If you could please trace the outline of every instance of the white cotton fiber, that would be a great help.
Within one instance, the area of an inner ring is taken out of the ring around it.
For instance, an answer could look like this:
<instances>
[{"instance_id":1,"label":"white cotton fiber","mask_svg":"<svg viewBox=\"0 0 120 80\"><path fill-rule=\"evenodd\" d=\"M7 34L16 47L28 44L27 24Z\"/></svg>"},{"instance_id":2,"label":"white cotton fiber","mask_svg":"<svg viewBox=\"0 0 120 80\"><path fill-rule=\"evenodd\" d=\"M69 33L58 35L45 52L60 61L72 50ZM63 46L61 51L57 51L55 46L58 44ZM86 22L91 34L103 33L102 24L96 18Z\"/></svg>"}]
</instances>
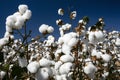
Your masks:
<instances>
[{"instance_id":1,"label":"white cotton fiber","mask_svg":"<svg viewBox=\"0 0 120 80\"><path fill-rule=\"evenodd\" d=\"M3 46L9 42L9 38L1 38L0 41L0 46Z\"/></svg>"},{"instance_id":2,"label":"white cotton fiber","mask_svg":"<svg viewBox=\"0 0 120 80\"><path fill-rule=\"evenodd\" d=\"M95 37L96 37L98 41L103 41L104 39L104 35L102 31L95 31Z\"/></svg>"},{"instance_id":3,"label":"white cotton fiber","mask_svg":"<svg viewBox=\"0 0 120 80\"><path fill-rule=\"evenodd\" d=\"M22 16L19 16L19 18L18 16L14 27L12 28L17 29L21 29L24 24L24 20L25 21Z\"/></svg>"},{"instance_id":4,"label":"white cotton fiber","mask_svg":"<svg viewBox=\"0 0 120 80\"><path fill-rule=\"evenodd\" d=\"M43 68L40 68L35 75L35 80L48 80L49 76L48 72Z\"/></svg>"},{"instance_id":5,"label":"white cotton fiber","mask_svg":"<svg viewBox=\"0 0 120 80\"><path fill-rule=\"evenodd\" d=\"M86 74L92 79L94 79L94 74L97 70L96 66L95 66L90 62L88 63L87 64L83 69Z\"/></svg>"},{"instance_id":6,"label":"white cotton fiber","mask_svg":"<svg viewBox=\"0 0 120 80\"><path fill-rule=\"evenodd\" d=\"M30 63L29 63L27 67L28 71L30 71L32 73L36 73L38 70L40 66L39 63L40 62L34 61Z\"/></svg>"},{"instance_id":7,"label":"white cotton fiber","mask_svg":"<svg viewBox=\"0 0 120 80\"><path fill-rule=\"evenodd\" d=\"M115 46L116 44L116 46L120 46L120 38L116 38Z\"/></svg>"},{"instance_id":8,"label":"white cotton fiber","mask_svg":"<svg viewBox=\"0 0 120 80\"><path fill-rule=\"evenodd\" d=\"M63 64L61 63L63 62L60 61L56 62L54 67L56 71L58 68L59 70L59 67Z\"/></svg>"},{"instance_id":9,"label":"white cotton fiber","mask_svg":"<svg viewBox=\"0 0 120 80\"><path fill-rule=\"evenodd\" d=\"M6 26L6 32L13 32L12 28L8 26Z\"/></svg>"},{"instance_id":10,"label":"white cotton fiber","mask_svg":"<svg viewBox=\"0 0 120 80\"><path fill-rule=\"evenodd\" d=\"M27 11L25 10L28 10L28 6L24 4L22 4L18 6L18 9L21 14L23 14Z\"/></svg>"},{"instance_id":11,"label":"white cotton fiber","mask_svg":"<svg viewBox=\"0 0 120 80\"><path fill-rule=\"evenodd\" d=\"M0 71L0 78L3 79L6 74L6 72L4 71Z\"/></svg>"},{"instance_id":12,"label":"white cotton fiber","mask_svg":"<svg viewBox=\"0 0 120 80\"><path fill-rule=\"evenodd\" d=\"M26 10L26 11L23 15L22 17L26 20L29 20L31 18L32 14L31 10Z\"/></svg>"},{"instance_id":13,"label":"white cotton fiber","mask_svg":"<svg viewBox=\"0 0 120 80\"><path fill-rule=\"evenodd\" d=\"M112 56L110 54L104 53L106 54L102 54L101 56L104 62L109 62L111 60Z\"/></svg>"},{"instance_id":14,"label":"white cotton fiber","mask_svg":"<svg viewBox=\"0 0 120 80\"><path fill-rule=\"evenodd\" d=\"M43 59L40 59L39 64L40 62L40 66L46 67L45 66L47 67L51 65L52 65L51 61L45 58L41 58Z\"/></svg>"},{"instance_id":15,"label":"white cotton fiber","mask_svg":"<svg viewBox=\"0 0 120 80\"><path fill-rule=\"evenodd\" d=\"M47 29L49 26L45 24L42 24L39 28L39 32L42 33L46 33L47 31Z\"/></svg>"},{"instance_id":16,"label":"white cotton fiber","mask_svg":"<svg viewBox=\"0 0 120 80\"><path fill-rule=\"evenodd\" d=\"M63 44L62 47L62 52L65 54L71 54L71 47L65 44Z\"/></svg>"},{"instance_id":17,"label":"white cotton fiber","mask_svg":"<svg viewBox=\"0 0 120 80\"><path fill-rule=\"evenodd\" d=\"M67 63L62 64L60 68L59 69L60 74L67 74L74 69L74 67L72 63L71 62L67 62Z\"/></svg>"},{"instance_id":18,"label":"white cotton fiber","mask_svg":"<svg viewBox=\"0 0 120 80\"><path fill-rule=\"evenodd\" d=\"M26 67L27 65L27 59L23 57L24 58L19 57L18 60L19 66L22 67Z\"/></svg>"},{"instance_id":19,"label":"white cotton fiber","mask_svg":"<svg viewBox=\"0 0 120 80\"><path fill-rule=\"evenodd\" d=\"M62 55L60 58L61 61L65 63L66 62L73 62L74 60L74 58L70 55Z\"/></svg>"},{"instance_id":20,"label":"white cotton fiber","mask_svg":"<svg viewBox=\"0 0 120 80\"><path fill-rule=\"evenodd\" d=\"M58 14L60 15L64 15L64 11L61 7L59 10L58 8Z\"/></svg>"},{"instance_id":21,"label":"white cotton fiber","mask_svg":"<svg viewBox=\"0 0 120 80\"><path fill-rule=\"evenodd\" d=\"M47 30L48 33L52 33L54 30L55 29L51 26L49 26Z\"/></svg>"},{"instance_id":22,"label":"white cotton fiber","mask_svg":"<svg viewBox=\"0 0 120 80\"><path fill-rule=\"evenodd\" d=\"M73 38L68 41L68 46L72 47L76 45L78 43L78 39L77 38Z\"/></svg>"}]
</instances>

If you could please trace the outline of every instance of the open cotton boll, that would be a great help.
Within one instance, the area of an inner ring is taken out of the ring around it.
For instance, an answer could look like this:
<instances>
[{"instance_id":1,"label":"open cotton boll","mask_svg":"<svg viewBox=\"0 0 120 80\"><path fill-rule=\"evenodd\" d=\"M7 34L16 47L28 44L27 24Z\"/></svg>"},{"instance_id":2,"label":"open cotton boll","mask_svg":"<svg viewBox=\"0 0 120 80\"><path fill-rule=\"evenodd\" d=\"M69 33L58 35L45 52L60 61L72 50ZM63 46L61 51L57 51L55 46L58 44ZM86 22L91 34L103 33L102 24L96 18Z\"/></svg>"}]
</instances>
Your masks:
<instances>
[{"instance_id":1,"label":"open cotton boll","mask_svg":"<svg viewBox=\"0 0 120 80\"><path fill-rule=\"evenodd\" d=\"M108 54L104 53L106 54L102 54L101 56L104 62L109 62L112 58L112 56Z\"/></svg>"},{"instance_id":2,"label":"open cotton boll","mask_svg":"<svg viewBox=\"0 0 120 80\"><path fill-rule=\"evenodd\" d=\"M18 6L18 9L21 14L23 14L27 11L25 10L28 10L28 6L24 4L22 4Z\"/></svg>"},{"instance_id":3,"label":"open cotton boll","mask_svg":"<svg viewBox=\"0 0 120 80\"><path fill-rule=\"evenodd\" d=\"M89 43L96 44L97 42L96 37L94 32L89 32L89 37L88 35Z\"/></svg>"},{"instance_id":4,"label":"open cotton boll","mask_svg":"<svg viewBox=\"0 0 120 80\"><path fill-rule=\"evenodd\" d=\"M9 38L11 34L10 33L6 31L4 35L4 38Z\"/></svg>"},{"instance_id":5,"label":"open cotton boll","mask_svg":"<svg viewBox=\"0 0 120 80\"><path fill-rule=\"evenodd\" d=\"M25 20L24 21L23 17L19 16L18 18L17 16L17 20L14 27L12 28L17 29L21 29L24 24Z\"/></svg>"},{"instance_id":6,"label":"open cotton boll","mask_svg":"<svg viewBox=\"0 0 120 80\"><path fill-rule=\"evenodd\" d=\"M96 66L95 66L90 62L88 63L87 64L83 69L86 74L92 79L94 79L94 74L97 70Z\"/></svg>"},{"instance_id":7,"label":"open cotton boll","mask_svg":"<svg viewBox=\"0 0 120 80\"><path fill-rule=\"evenodd\" d=\"M6 25L6 32L13 32L12 28Z\"/></svg>"},{"instance_id":8,"label":"open cotton boll","mask_svg":"<svg viewBox=\"0 0 120 80\"><path fill-rule=\"evenodd\" d=\"M74 60L74 58L70 55L62 55L60 58L61 61L65 63L66 62L73 62Z\"/></svg>"},{"instance_id":9,"label":"open cotton boll","mask_svg":"<svg viewBox=\"0 0 120 80\"><path fill-rule=\"evenodd\" d=\"M26 11L22 16L25 20L29 20L31 18L32 14L31 10L26 10Z\"/></svg>"},{"instance_id":10,"label":"open cotton boll","mask_svg":"<svg viewBox=\"0 0 120 80\"><path fill-rule=\"evenodd\" d=\"M60 15L64 15L64 11L61 7L59 10L58 8L58 14Z\"/></svg>"},{"instance_id":11,"label":"open cotton boll","mask_svg":"<svg viewBox=\"0 0 120 80\"><path fill-rule=\"evenodd\" d=\"M26 67L27 65L27 59L23 57L24 58L19 57L18 60L20 68L21 67Z\"/></svg>"},{"instance_id":12,"label":"open cotton boll","mask_svg":"<svg viewBox=\"0 0 120 80\"><path fill-rule=\"evenodd\" d=\"M6 72L4 71L0 71L0 79L3 79L6 74Z\"/></svg>"},{"instance_id":13,"label":"open cotton boll","mask_svg":"<svg viewBox=\"0 0 120 80\"><path fill-rule=\"evenodd\" d=\"M78 12L74 11L70 13L70 17L71 19L75 19L77 15L77 13Z\"/></svg>"},{"instance_id":14,"label":"open cotton boll","mask_svg":"<svg viewBox=\"0 0 120 80\"><path fill-rule=\"evenodd\" d=\"M58 68L59 70L59 68L63 63L61 61L57 61L59 62L56 62L54 67L56 71Z\"/></svg>"},{"instance_id":15,"label":"open cotton boll","mask_svg":"<svg viewBox=\"0 0 120 80\"><path fill-rule=\"evenodd\" d=\"M46 33L49 26L45 24L42 24L39 28L39 32L42 33Z\"/></svg>"},{"instance_id":16,"label":"open cotton boll","mask_svg":"<svg viewBox=\"0 0 120 80\"><path fill-rule=\"evenodd\" d=\"M39 60L40 66L46 67L45 66L47 67L51 65L52 65L51 61L45 58L43 58Z\"/></svg>"},{"instance_id":17,"label":"open cotton boll","mask_svg":"<svg viewBox=\"0 0 120 80\"><path fill-rule=\"evenodd\" d=\"M69 30L70 29L72 25L68 23L66 23L66 30Z\"/></svg>"},{"instance_id":18,"label":"open cotton boll","mask_svg":"<svg viewBox=\"0 0 120 80\"><path fill-rule=\"evenodd\" d=\"M72 47L76 45L78 43L78 39L77 38L73 38L68 41L68 46Z\"/></svg>"},{"instance_id":19,"label":"open cotton boll","mask_svg":"<svg viewBox=\"0 0 120 80\"><path fill-rule=\"evenodd\" d=\"M94 49L93 48L91 55L93 56L97 56L95 57L100 58L102 53L100 52L98 52Z\"/></svg>"},{"instance_id":20,"label":"open cotton boll","mask_svg":"<svg viewBox=\"0 0 120 80\"><path fill-rule=\"evenodd\" d=\"M70 39L72 39L72 35L68 33L64 35L63 38L64 43L67 44Z\"/></svg>"},{"instance_id":21,"label":"open cotton boll","mask_svg":"<svg viewBox=\"0 0 120 80\"><path fill-rule=\"evenodd\" d=\"M55 29L51 26L50 25L47 29L48 34L49 33L52 33L54 30Z\"/></svg>"},{"instance_id":22,"label":"open cotton boll","mask_svg":"<svg viewBox=\"0 0 120 80\"><path fill-rule=\"evenodd\" d=\"M54 36L50 35L48 36L48 40L50 40L54 41L55 40Z\"/></svg>"},{"instance_id":23,"label":"open cotton boll","mask_svg":"<svg viewBox=\"0 0 120 80\"><path fill-rule=\"evenodd\" d=\"M39 69L35 75L35 80L48 80L49 76L48 72L45 72L47 71L43 68L39 68Z\"/></svg>"},{"instance_id":24,"label":"open cotton boll","mask_svg":"<svg viewBox=\"0 0 120 80\"><path fill-rule=\"evenodd\" d=\"M62 64L60 68L59 69L60 74L67 74L72 71L73 71L74 67L73 63L69 62Z\"/></svg>"},{"instance_id":25,"label":"open cotton boll","mask_svg":"<svg viewBox=\"0 0 120 80\"><path fill-rule=\"evenodd\" d=\"M96 37L98 41L103 41L105 37L102 31L98 30L100 31L95 31L95 37Z\"/></svg>"},{"instance_id":26,"label":"open cotton boll","mask_svg":"<svg viewBox=\"0 0 120 80\"><path fill-rule=\"evenodd\" d=\"M0 41L0 46L3 46L9 42L9 38L1 38Z\"/></svg>"},{"instance_id":27,"label":"open cotton boll","mask_svg":"<svg viewBox=\"0 0 120 80\"><path fill-rule=\"evenodd\" d=\"M6 26L7 26L11 28L15 26L16 18L14 15L11 15L7 17L6 20Z\"/></svg>"},{"instance_id":28,"label":"open cotton boll","mask_svg":"<svg viewBox=\"0 0 120 80\"><path fill-rule=\"evenodd\" d=\"M65 54L71 54L71 47L65 44L63 44L62 47L62 52Z\"/></svg>"},{"instance_id":29,"label":"open cotton boll","mask_svg":"<svg viewBox=\"0 0 120 80\"><path fill-rule=\"evenodd\" d=\"M120 46L120 38L117 38L115 44L116 46Z\"/></svg>"},{"instance_id":30,"label":"open cotton boll","mask_svg":"<svg viewBox=\"0 0 120 80\"><path fill-rule=\"evenodd\" d=\"M38 71L39 67L40 67L39 62L35 61L32 62L27 65L27 67L28 71L32 73L36 73Z\"/></svg>"}]
</instances>

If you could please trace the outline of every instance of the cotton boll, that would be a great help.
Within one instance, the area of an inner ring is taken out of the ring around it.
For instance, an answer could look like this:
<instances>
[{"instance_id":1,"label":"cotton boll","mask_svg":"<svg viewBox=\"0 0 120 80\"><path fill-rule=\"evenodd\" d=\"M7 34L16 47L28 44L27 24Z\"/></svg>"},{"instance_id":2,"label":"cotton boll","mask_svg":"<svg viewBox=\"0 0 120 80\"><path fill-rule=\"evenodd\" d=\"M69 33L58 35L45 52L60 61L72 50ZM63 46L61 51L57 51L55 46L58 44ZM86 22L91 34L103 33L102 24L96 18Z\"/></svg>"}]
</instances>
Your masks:
<instances>
[{"instance_id":1,"label":"cotton boll","mask_svg":"<svg viewBox=\"0 0 120 80\"><path fill-rule=\"evenodd\" d=\"M19 13L21 12L16 12L12 15L16 17L23 16Z\"/></svg>"},{"instance_id":2,"label":"cotton boll","mask_svg":"<svg viewBox=\"0 0 120 80\"><path fill-rule=\"evenodd\" d=\"M88 38L90 43L95 44L97 43L96 37L94 32L89 32L89 34Z\"/></svg>"},{"instance_id":3,"label":"cotton boll","mask_svg":"<svg viewBox=\"0 0 120 80\"><path fill-rule=\"evenodd\" d=\"M45 24L42 24L39 28L39 32L42 33L46 33L49 26Z\"/></svg>"},{"instance_id":4,"label":"cotton boll","mask_svg":"<svg viewBox=\"0 0 120 80\"><path fill-rule=\"evenodd\" d=\"M90 62L88 63L87 64L83 69L86 74L92 79L94 79L94 74L97 70L97 68Z\"/></svg>"},{"instance_id":5,"label":"cotton boll","mask_svg":"<svg viewBox=\"0 0 120 80\"><path fill-rule=\"evenodd\" d=\"M62 55L60 58L61 61L65 63L66 62L73 62L74 60L74 58L70 55Z\"/></svg>"},{"instance_id":6,"label":"cotton boll","mask_svg":"<svg viewBox=\"0 0 120 80\"><path fill-rule=\"evenodd\" d=\"M15 26L16 18L15 16L11 15L7 17L6 22L6 26L10 27L11 28Z\"/></svg>"},{"instance_id":7,"label":"cotton boll","mask_svg":"<svg viewBox=\"0 0 120 80\"><path fill-rule=\"evenodd\" d=\"M26 20L29 20L31 18L32 14L31 10L26 10L26 11L23 15L22 17Z\"/></svg>"},{"instance_id":8,"label":"cotton boll","mask_svg":"<svg viewBox=\"0 0 120 80\"><path fill-rule=\"evenodd\" d=\"M64 43L67 44L69 41L70 40L72 39L72 35L68 33L64 35L63 38Z\"/></svg>"},{"instance_id":9,"label":"cotton boll","mask_svg":"<svg viewBox=\"0 0 120 80\"><path fill-rule=\"evenodd\" d=\"M70 13L70 17L71 19L75 19L77 15L77 13L78 12L74 11Z\"/></svg>"},{"instance_id":10,"label":"cotton boll","mask_svg":"<svg viewBox=\"0 0 120 80\"><path fill-rule=\"evenodd\" d=\"M37 72L39 67L40 67L39 62L35 61L34 61L30 63L29 63L27 67L28 71L30 71L32 73L36 73Z\"/></svg>"},{"instance_id":11,"label":"cotton boll","mask_svg":"<svg viewBox=\"0 0 120 80\"><path fill-rule=\"evenodd\" d=\"M96 56L98 59L101 58L101 54L103 53L99 52L98 52L94 49L93 49L91 54L92 56Z\"/></svg>"},{"instance_id":12,"label":"cotton boll","mask_svg":"<svg viewBox=\"0 0 120 80\"><path fill-rule=\"evenodd\" d=\"M6 32L13 32L12 28L8 26L6 26Z\"/></svg>"},{"instance_id":13,"label":"cotton boll","mask_svg":"<svg viewBox=\"0 0 120 80\"><path fill-rule=\"evenodd\" d=\"M20 6L19 4L18 9L21 14L23 14L27 11L25 10L28 10L28 6L24 4L21 5Z\"/></svg>"},{"instance_id":14,"label":"cotton boll","mask_svg":"<svg viewBox=\"0 0 120 80\"><path fill-rule=\"evenodd\" d=\"M11 34L9 32L5 32L4 37L5 38L9 38Z\"/></svg>"},{"instance_id":15,"label":"cotton boll","mask_svg":"<svg viewBox=\"0 0 120 80\"><path fill-rule=\"evenodd\" d=\"M78 43L78 39L77 38L73 38L69 40L68 45L68 46L72 47L76 45Z\"/></svg>"},{"instance_id":16,"label":"cotton boll","mask_svg":"<svg viewBox=\"0 0 120 80\"><path fill-rule=\"evenodd\" d=\"M95 37L96 37L98 41L103 41L104 39L104 35L102 31L95 31Z\"/></svg>"},{"instance_id":17,"label":"cotton boll","mask_svg":"<svg viewBox=\"0 0 120 80\"><path fill-rule=\"evenodd\" d=\"M66 26L66 30L69 30L71 28L71 24L68 24L67 22Z\"/></svg>"},{"instance_id":18,"label":"cotton boll","mask_svg":"<svg viewBox=\"0 0 120 80\"><path fill-rule=\"evenodd\" d=\"M0 46L3 46L9 42L9 38L4 38L0 39Z\"/></svg>"},{"instance_id":19,"label":"cotton boll","mask_svg":"<svg viewBox=\"0 0 120 80\"><path fill-rule=\"evenodd\" d=\"M71 54L71 47L65 44L63 44L62 47L62 52L65 54Z\"/></svg>"},{"instance_id":20,"label":"cotton boll","mask_svg":"<svg viewBox=\"0 0 120 80\"><path fill-rule=\"evenodd\" d=\"M23 17L19 16L21 17L17 17L17 20L14 27L12 28L17 29L21 29L24 24L25 20L24 21Z\"/></svg>"},{"instance_id":21,"label":"cotton boll","mask_svg":"<svg viewBox=\"0 0 120 80\"><path fill-rule=\"evenodd\" d=\"M67 74L73 70L74 69L74 65L70 62L69 62L62 64L60 68L59 69L60 74Z\"/></svg>"},{"instance_id":22,"label":"cotton boll","mask_svg":"<svg viewBox=\"0 0 120 80\"><path fill-rule=\"evenodd\" d=\"M55 29L51 26L50 25L47 29L48 34L49 33L52 33L54 30Z\"/></svg>"},{"instance_id":23,"label":"cotton boll","mask_svg":"<svg viewBox=\"0 0 120 80\"><path fill-rule=\"evenodd\" d=\"M57 70L59 69L59 67L63 64L61 63L63 62L60 61L56 62L54 67L56 71Z\"/></svg>"},{"instance_id":24,"label":"cotton boll","mask_svg":"<svg viewBox=\"0 0 120 80\"><path fill-rule=\"evenodd\" d=\"M52 64L51 61L45 58L41 58L43 59L40 59L39 64L40 62L40 66L46 67L45 66L47 67L51 65Z\"/></svg>"},{"instance_id":25,"label":"cotton boll","mask_svg":"<svg viewBox=\"0 0 120 80\"><path fill-rule=\"evenodd\" d=\"M64 11L61 7L59 10L58 8L58 14L60 15L64 15Z\"/></svg>"},{"instance_id":26,"label":"cotton boll","mask_svg":"<svg viewBox=\"0 0 120 80\"><path fill-rule=\"evenodd\" d=\"M3 79L6 74L6 72L4 71L0 71L0 78Z\"/></svg>"},{"instance_id":27,"label":"cotton boll","mask_svg":"<svg viewBox=\"0 0 120 80\"><path fill-rule=\"evenodd\" d=\"M102 54L101 56L104 62L109 62L111 60L112 56L108 54L104 53L106 54Z\"/></svg>"},{"instance_id":28,"label":"cotton boll","mask_svg":"<svg viewBox=\"0 0 120 80\"><path fill-rule=\"evenodd\" d=\"M115 44L116 46L120 46L120 39L118 38L117 37Z\"/></svg>"},{"instance_id":29,"label":"cotton boll","mask_svg":"<svg viewBox=\"0 0 120 80\"><path fill-rule=\"evenodd\" d=\"M20 57L18 58L19 66L24 67L28 66L27 65L27 59L23 57L23 58Z\"/></svg>"},{"instance_id":30,"label":"cotton boll","mask_svg":"<svg viewBox=\"0 0 120 80\"><path fill-rule=\"evenodd\" d=\"M40 68L35 75L35 80L48 80L49 76L49 75L44 68Z\"/></svg>"}]
</instances>

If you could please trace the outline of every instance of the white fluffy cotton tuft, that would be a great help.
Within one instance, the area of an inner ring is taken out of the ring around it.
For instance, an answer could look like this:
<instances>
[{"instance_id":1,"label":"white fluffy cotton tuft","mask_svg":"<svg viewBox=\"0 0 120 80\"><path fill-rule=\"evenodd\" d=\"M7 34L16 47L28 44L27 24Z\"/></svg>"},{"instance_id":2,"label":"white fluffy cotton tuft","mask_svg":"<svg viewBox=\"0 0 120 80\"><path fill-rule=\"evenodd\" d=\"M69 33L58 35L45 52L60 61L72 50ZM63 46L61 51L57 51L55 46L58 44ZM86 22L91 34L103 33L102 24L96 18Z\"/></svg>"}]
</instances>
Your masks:
<instances>
[{"instance_id":1,"label":"white fluffy cotton tuft","mask_svg":"<svg viewBox=\"0 0 120 80\"><path fill-rule=\"evenodd\" d=\"M28 10L28 6L24 4L22 4L18 6L18 9L21 14L23 14L27 11L25 10Z\"/></svg>"},{"instance_id":2,"label":"white fluffy cotton tuft","mask_svg":"<svg viewBox=\"0 0 120 80\"><path fill-rule=\"evenodd\" d=\"M70 55L62 55L60 58L61 61L65 63L66 62L73 62L74 60L74 58Z\"/></svg>"},{"instance_id":3,"label":"white fluffy cotton tuft","mask_svg":"<svg viewBox=\"0 0 120 80\"><path fill-rule=\"evenodd\" d=\"M47 30L48 33L52 33L54 30L55 29L51 26L49 26Z\"/></svg>"},{"instance_id":4,"label":"white fluffy cotton tuft","mask_svg":"<svg viewBox=\"0 0 120 80\"><path fill-rule=\"evenodd\" d=\"M42 33L46 33L47 31L47 29L49 26L45 24L42 24L39 28L39 32Z\"/></svg>"},{"instance_id":5,"label":"white fluffy cotton tuft","mask_svg":"<svg viewBox=\"0 0 120 80\"><path fill-rule=\"evenodd\" d=\"M26 20L29 20L31 18L32 14L31 10L26 10L26 11L23 15L22 17Z\"/></svg>"},{"instance_id":6,"label":"white fluffy cotton tuft","mask_svg":"<svg viewBox=\"0 0 120 80\"><path fill-rule=\"evenodd\" d=\"M45 58L41 58L43 59L40 59L39 64L40 62L40 66L44 67L48 67L48 66L52 65L51 61Z\"/></svg>"},{"instance_id":7,"label":"white fluffy cotton tuft","mask_svg":"<svg viewBox=\"0 0 120 80\"><path fill-rule=\"evenodd\" d=\"M39 62L35 61L30 63L29 63L27 67L28 71L30 71L32 73L36 73L38 71L39 67L40 67Z\"/></svg>"},{"instance_id":8,"label":"white fluffy cotton tuft","mask_svg":"<svg viewBox=\"0 0 120 80\"><path fill-rule=\"evenodd\" d=\"M58 14L60 15L64 15L64 11L61 7L59 10L58 8Z\"/></svg>"}]
</instances>

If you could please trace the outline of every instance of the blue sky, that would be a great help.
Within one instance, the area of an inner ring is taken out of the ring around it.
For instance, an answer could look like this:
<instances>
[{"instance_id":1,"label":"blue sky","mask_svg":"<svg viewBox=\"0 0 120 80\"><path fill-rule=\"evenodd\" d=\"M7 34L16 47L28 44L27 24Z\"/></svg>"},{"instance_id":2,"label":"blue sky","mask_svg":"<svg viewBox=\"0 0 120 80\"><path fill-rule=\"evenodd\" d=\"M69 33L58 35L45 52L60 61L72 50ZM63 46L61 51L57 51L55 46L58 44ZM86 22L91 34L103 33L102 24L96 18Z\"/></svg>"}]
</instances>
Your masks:
<instances>
[{"instance_id":1,"label":"blue sky","mask_svg":"<svg viewBox=\"0 0 120 80\"><path fill-rule=\"evenodd\" d=\"M69 23L70 22L68 14L69 8L71 11L76 10L77 12L77 18L71 23L73 23L73 27L75 27L80 19L84 16L88 16L90 19L90 24L89 22L88 26L94 25L97 22L99 17L103 17L106 25L105 28L105 29L110 30L112 30L112 26L113 27L114 27L113 29L120 31L120 27L119 29L120 23L120 0L1 0L0 5L0 37L1 39L4 35L5 29L5 25L6 17L12 14L18 10L18 6L21 4L26 4L28 5L30 10L32 11L32 15L31 19L27 22L27 28L28 30L32 30L32 36L35 37L35 36L40 34L38 29L41 24L47 24L53 26L55 30L53 34L53 35L57 37L59 36L59 32L58 27L56 24L56 20L61 18L62 19L67 23L67 22ZM59 8L63 8L65 11L65 15L63 16L59 16L57 13L57 11Z\"/></svg>"}]
</instances>

